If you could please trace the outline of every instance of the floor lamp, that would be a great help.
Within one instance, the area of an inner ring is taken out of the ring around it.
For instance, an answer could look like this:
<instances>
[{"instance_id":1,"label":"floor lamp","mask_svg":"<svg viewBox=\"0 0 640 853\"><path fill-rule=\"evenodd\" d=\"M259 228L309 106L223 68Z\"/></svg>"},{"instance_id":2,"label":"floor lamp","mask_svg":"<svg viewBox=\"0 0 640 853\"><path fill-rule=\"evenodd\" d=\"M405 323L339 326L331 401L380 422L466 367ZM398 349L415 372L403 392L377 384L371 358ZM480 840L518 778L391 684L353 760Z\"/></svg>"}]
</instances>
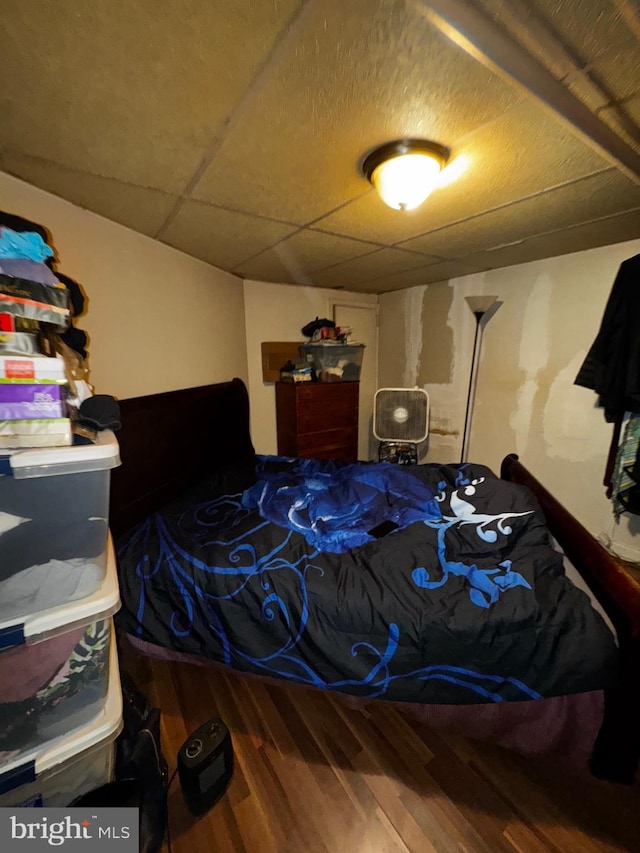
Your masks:
<instances>
[{"instance_id":1,"label":"floor lamp","mask_svg":"<svg viewBox=\"0 0 640 853\"><path fill-rule=\"evenodd\" d=\"M466 408L460 464L464 463L468 452L471 430L472 414L475 402L475 392L476 388L483 328L481 324L482 319L497 302L498 296L468 296L464 298L475 317L476 323Z\"/></svg>"}]
</instances>

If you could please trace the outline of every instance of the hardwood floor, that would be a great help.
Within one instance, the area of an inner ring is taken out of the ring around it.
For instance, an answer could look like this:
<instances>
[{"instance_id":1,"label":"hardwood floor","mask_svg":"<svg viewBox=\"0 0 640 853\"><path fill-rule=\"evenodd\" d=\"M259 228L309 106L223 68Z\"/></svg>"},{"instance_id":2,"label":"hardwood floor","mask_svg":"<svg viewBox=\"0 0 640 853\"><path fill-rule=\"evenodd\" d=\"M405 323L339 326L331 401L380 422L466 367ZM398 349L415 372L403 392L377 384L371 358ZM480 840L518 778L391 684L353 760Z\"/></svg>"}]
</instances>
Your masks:
<instances>
[{"instance_id":1,"label":"hardwood floor","mask_svg":"<svg viewBox=\"0 0 640 853\"><path fill-rule=\"evenodd\" d=\"M235 753L235 772L227 793L207 814L197 819L188 812L176 777L168 796L173 853L418 853L466 851L470 853L594 853L598 851L640 851L640 784L628 789L579 775L551 759L531 761L490 745L433 732L382 704L373 703L366 712L350 710L333 697L293 685L268 686L235 673L142 658L129 651L121 662L163 714L163 749L172 771L178 749L189 734L208 718L220 715L231 730Z\"/></svg>"}]
</instances>

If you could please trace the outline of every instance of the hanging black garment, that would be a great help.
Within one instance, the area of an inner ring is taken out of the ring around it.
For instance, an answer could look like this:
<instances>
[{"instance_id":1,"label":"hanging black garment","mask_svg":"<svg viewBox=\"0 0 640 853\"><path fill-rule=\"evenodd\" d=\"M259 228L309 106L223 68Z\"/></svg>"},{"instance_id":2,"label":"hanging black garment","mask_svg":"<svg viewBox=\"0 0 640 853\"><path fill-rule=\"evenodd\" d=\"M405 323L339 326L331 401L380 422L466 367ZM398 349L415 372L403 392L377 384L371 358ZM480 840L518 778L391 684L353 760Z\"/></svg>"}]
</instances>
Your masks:
<instances>
[{"instance_id":1,"label":"hanging black garment","mask_svg":"<svg viewBox=\"0 0 640 853\"><path fill-rule=\"evenodd\" d=\"M605 409L605 417L608 422L614 422L626 412L640 413L640 254L621 263L606 307L600 329L575 380L575 384L592 389L599 395L599 404Z\"/></svg>"}]
</instances>

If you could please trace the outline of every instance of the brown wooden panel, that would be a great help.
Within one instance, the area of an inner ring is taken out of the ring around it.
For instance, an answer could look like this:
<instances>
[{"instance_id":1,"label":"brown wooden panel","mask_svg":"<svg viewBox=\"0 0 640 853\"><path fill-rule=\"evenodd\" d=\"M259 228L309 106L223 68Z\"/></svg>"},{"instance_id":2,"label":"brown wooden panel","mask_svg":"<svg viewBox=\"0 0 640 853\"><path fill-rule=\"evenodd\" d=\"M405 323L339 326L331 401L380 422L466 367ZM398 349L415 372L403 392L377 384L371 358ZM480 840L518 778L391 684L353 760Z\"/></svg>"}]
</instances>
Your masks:
<instances>
[{"instance_id":1,"label":"brown wooden panel","mask_svg":"<svg viewBox=\"0 0 640 853\"><path fill-rule=\"evenodd\" d=\"M296 361L300 359L300 342L261 342L263 382L277 382L280 378L280 369L289 361Z\"/></svg>"},{"instance_id":2,"label":"brown wooden panel","mask_svg":"<svg viewBox=\"0 0 640 853\"><path fill-rule=\"evenodd\" d=\"M254 453L249 431L249 403L246 388L240 378L227 382L128 399L120 401L122 427L117 435L122 463L111 475L110 526L115 537L121 534L172 498L183 488L209 471L252 457Z\"/></svg>"},{"instance_id":3,"label":"brown wooden panel","mask_svg":"<svg viewBox=\"0 0 640 853\"><path fill-rule=\"evenodd\" d=\"M625 571L623 567L533 475L520 463L516 454L511 454L502 461L501 478L528 487L535 495L545 516L549 529L607 613L616 629L619 645L619 685L606 691L604 721L597 738L591 762L591 770L596 776L630 784L634 781L640 757L640 624L640 587Z\"/></svg>"}]
</instances>

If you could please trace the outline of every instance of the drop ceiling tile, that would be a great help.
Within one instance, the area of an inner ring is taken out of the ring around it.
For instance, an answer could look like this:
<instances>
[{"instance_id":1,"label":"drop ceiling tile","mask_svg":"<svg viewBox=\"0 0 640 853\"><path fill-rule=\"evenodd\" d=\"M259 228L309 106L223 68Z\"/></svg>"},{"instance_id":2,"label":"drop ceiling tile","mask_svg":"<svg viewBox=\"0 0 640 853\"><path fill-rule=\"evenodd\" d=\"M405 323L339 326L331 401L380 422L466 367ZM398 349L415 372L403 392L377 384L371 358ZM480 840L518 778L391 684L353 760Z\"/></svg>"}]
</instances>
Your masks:
<instances>
[{"instance_id":1,"label":"drop ceiling tile","mask_svg":"<svg viewBox=\"0 0 640 853\"><path fill-rule=\"evenodd\" d=\"M191 0L188 4L174 0L159 5L151 0L114 0L108 3L43 3L36 0L5 0L2 5L3 44L2 59L4 79L16 85L3 87L3 118L0 128L0 145L74 168L173 193L180 193L210 146L215 132L238 102L301 0L281 0L277 2Z\"/></svg>"},{"instance_id":2,"label":"drop ceiling tile","mask_svg":"<svg viewBox=\"0 0 640 853\"><path fill-rule=\"evenodd\" d=\"M335 265L375 251L380 248L378 244L354 240L312 229L304 229L286 240L276 249L281 256L287 256L300 259L306 268L311 272Z\"/></svg>"},{"instance_id":3,"label":"drop ceiling tile","mask_svg":"<svg viewBox=\"0 0 640 853\"><path fill-rule=\"evenodd\" d=\"M512 88L487 71L438 32L425 18L420 5L396 0L325 0L316 4L314 15L292 54L277 68L244 114L230 130L216 156L192 195L199 199L292 222L307 223L367 191L369 186L359 172L359 163L370 147L402 136L425 136L448 145L512 106L519 98Z\"/></svg>"},{"instance_id":4,"label":"drop ceiling tile","mask_svg":"<svg viewBox=\"0 0 640 853\"><path fill-rule=\"evenodd\" d=\"M314 281L320 285L330 287L341 286L350 287L355 284L366 284L383 275L399 272L425 265L431 260L440 260L427 256L391 248L384 248L370 254L341 263L323 270L314 274Z\"/></svg>"},{"instance_id":5,"label":"drop ceiling tile","mask_svg":"<svg viewBox=\"0 0 640 853\"><path fill-rule=\"evenodd\" d=\"M371 292L384 293L422 285L445 281L449 279L484 271L488 267L480 265L451 261L444 261L404 272L383 276L371 282Z\"/></svg>"},{"instance_id":6,"label":"drop ceiling tile","mask_svg":"<svg viewBox=\"0 0 640 853\"><path fill-rule=\"evenodd\" d=\"M187 200L164 232L161 241L222 269L230 270L242 261L262 251L292 233L296 227L271 220L263 219Z\"/></svg>"},{"instance_id":7,"label":"drop ceiling tile","mask_svg":"<svg viewBox=\"0 0 640 853\"><path fill-rule=\"evenodd\" d=\"M539 236L515 245L475 254L465 258L466 262L480 264L492 269L524 263L535 260L554 257L566 254L640 238L640 209L630 211L610 217L548 234Z\"/></svg>"},{"instance_id":8,"label":"drop ceiling tile","mask_svg":"<svg viewBox=\"0 0 640 853\"><path fill-rule=\"evenodd\" d=\"M400 244L401 248L441 255L447 258L458 258L475 253L494 246L502 245L538 234L568 227L579 221L585 222L620 212L640 207L640 187L612 169L523 201L515 203L486 214L434 231Z\"/></svg>"},{"instance_id":9,"label":"drop ceiling tile","mask_svg":"<svg viewBox=\"0 0 640 853\"><path fill-rule=\"evenodd\" d=\"M523 103L464 139L454 149L454 156L467 158L468 168L455 181L434 191L423 205L409 217L387 207L374 192L353 202L316 223L316 227L347 235L382 243L395 243L466 218L558 185L608 168L610 164L574 136L545 111L531 103Z\"/></svg>"},{"instance_id":10,"label":"drop ceiling tile","mask_svg":"<svg viewBox=\"0 0 640 853\"><path fill-rule=\"evenodd\" d=\"M278 281L302 284L311 283L311 274L318 270L376 251L381 247L376 244L358 241L309 229L303 229L284 240L273 248L240 264L234 271L247 277Z\"/></svg>"},{"instance_id":11,"label":"drop ceiling tile","mask_svg":"<svg viewBox=\"0 0 640 853\"><path fill-rule=\"evenodd\" d=\"M265 251L243 262L233 269L234 274L240 275L245 279L264 281L288 284L294 284L312 286L314 282L309 271L297 260L279 252L282 243L276 247Z\"/></svg>"},{"instance_id":12,"label":"drop ceiling tile","mask_svg":"<svg viewBox=\"0 0 640 853\"><path fill-rule=\"evenodd\" d=\"M4 151L1 162L4 170L38 187L63 198L74 204L98 214L148 236L154 237L178 198L153 189L132 185L64 168L54 163L25 157Z\"/></svg>"}]
</instances>

